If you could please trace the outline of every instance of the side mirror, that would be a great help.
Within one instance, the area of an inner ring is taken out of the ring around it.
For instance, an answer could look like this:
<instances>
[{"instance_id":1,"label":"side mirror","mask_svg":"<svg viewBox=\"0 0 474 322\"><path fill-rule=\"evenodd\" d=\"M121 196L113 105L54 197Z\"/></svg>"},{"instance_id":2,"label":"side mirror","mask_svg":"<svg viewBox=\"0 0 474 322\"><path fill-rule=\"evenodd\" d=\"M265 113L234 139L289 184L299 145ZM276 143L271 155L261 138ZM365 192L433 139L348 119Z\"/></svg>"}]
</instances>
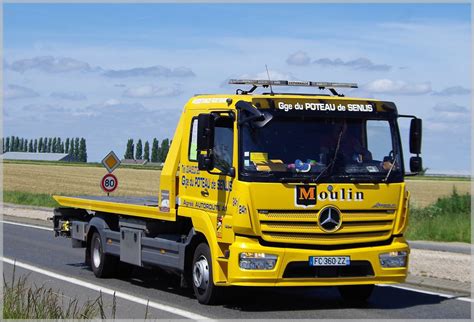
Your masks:
<instances>
[{"instance_id":1,"label":"side mirror","mask_svg":"<svg viewBox=\"0 0 474 322\"><path fill-rule=\"evenodd\" d=\"M210 171L214 168L214 159L212 154L212 150L214 146L215 122L215 116L211 114L199 114L198 117L197 140L198 164L198 169Z\"/></svg>"},{"instance_id":2,"label":"side mirror","mask_svg":"<svg viewBox=\"0 0 474 322\"><path fill-rule=\"evenodd\" d=\"M211 114L199 114L198 117L197 150L200 151L204 151L213 149L214 145L215 121L215 116Z\"/></svg>"},{"instance_id":3,"label":"side mirror","mask_svg":"<svg viewBox=\"0 0 474 322\"><path fill-rule=\"evenodd\" d=\"M422 158L417 156L415 156L410 158L410 171L413 173L418 173L422 171Z\"/></svg>"},{"instance_id":4,"label":"side mirror","mask_svg":"<svg viewBox=\"0 0 474 322\"><path fill-rule=\"evenodd\" d=\"M422 120L417 118L415 118L411 120L410 129L410 143L409 141L410 149L410 153L415 154L420 154L421 152L422 129Z\"/></svg>"}]
</instances>

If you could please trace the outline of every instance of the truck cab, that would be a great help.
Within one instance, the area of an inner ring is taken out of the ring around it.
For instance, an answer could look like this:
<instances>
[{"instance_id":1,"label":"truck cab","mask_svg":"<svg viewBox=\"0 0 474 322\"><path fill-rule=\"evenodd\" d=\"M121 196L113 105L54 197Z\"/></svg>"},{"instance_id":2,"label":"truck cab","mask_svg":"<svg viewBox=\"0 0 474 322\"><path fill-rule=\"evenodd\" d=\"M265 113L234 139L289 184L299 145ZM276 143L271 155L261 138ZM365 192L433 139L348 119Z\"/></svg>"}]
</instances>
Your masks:
<instances>
[{"instance_id":1,"label":"truck cab","mask_svg":"<svg viewBox=\"0 0 474 322\"><path fill-rule=\"evenodd\" d=\"M149 264L172 268L193 286L197 299L206 305L215 302L223 288L233 286L338 286L342 296L349 300L363 300L369 296L375 284L403 282L407 274L409 248L404 236L408 220L409 193L404 182L404 176L415 174L421 170L421 120L412 115L399 115L395 103L371 99L346 97L337 92L336 88L356 87L356 84L252 80L230 80L235 85L251 86L250 90L239 89L233 95L198 95L191 98L185 106L161 175L159 196L153 209L145 205L126 206L126 202L106 198L86 201L71 197L57 197L58 203L68 207L57 209L55 219L56 233L68 235L64 223L83 225L82 246L86 247L86 256L93 257L94 252L89 231L93 217L100 217L108 224L102 240L103 247L96 252L139 266ZM152 243L176 243L177 265L159 259L146 261L145 244ZM405 170L398 120L401 116L411 118L410 139L410 174ZM333 95L289 93L274 93L273 86L327 88ZM127 247L127 241L119 236L106 238L122 232L138 231L141 244L132 248L142 255L138 258L120 248ZM70 207L88 211L79 220ZM258 87L270 89L269 93L253 94ZM141 225L124 223L137 220ZM116 244L117 248L107 247L106 244Z\"/></svg>"}]
</instances>

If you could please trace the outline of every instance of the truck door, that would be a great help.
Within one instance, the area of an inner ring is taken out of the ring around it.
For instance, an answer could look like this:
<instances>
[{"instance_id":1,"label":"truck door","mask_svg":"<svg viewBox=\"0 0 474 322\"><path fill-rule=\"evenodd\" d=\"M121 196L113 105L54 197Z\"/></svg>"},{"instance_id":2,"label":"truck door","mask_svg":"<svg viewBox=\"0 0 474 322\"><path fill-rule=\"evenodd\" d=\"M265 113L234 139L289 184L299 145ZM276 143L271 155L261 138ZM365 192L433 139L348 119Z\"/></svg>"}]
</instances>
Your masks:
<instances>
[{"instance_id":1,"label":"truck door","mask_svg":"<svg viewBox=\"0 0 474 322\"><path fill-rule=\"evenodd\" d=\"M186 150L184 155L189 155L183 161L180 168L180 192L181 206L194 208L204 210L210 217L211 221L215 227L215 230L218 240L231 242L232 234L232 229L226 229L225 227L231 227L232 215L229 210L229 203L232 197L232 192L233 178L230 174L234 171L236 164L234 157L236 148L234 143L235 139L235 122L233 116L228 114L221 114L216 119L215 125L214 146L212 153L214 157L214 169L207 171L198 169L197 134L197 115L192 118L189 136L189 143L182 146Z\"/></svg>"}]
</instances>

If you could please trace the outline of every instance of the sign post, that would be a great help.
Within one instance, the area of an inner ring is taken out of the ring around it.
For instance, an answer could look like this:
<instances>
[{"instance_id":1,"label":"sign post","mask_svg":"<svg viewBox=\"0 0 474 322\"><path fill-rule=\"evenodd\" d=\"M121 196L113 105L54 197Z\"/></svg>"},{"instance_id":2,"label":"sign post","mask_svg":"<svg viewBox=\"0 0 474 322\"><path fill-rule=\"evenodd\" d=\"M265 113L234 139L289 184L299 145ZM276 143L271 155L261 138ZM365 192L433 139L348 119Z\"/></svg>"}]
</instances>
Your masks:
<instances>
[{"instance_id":1,"label":"sign post","mask_svg":"<svg viewBox=\"0 0 474 322\"><path fill-rule=\"evenodd\" d=\"M117 188L118 184L118 180L116 176L111 173L121 164L120 160L114 152L112 150L103 158L102 163L109 173L104 176L101 181L101 187L103 191L107 193L107 196Z\"/></svg>"}]
</instances>

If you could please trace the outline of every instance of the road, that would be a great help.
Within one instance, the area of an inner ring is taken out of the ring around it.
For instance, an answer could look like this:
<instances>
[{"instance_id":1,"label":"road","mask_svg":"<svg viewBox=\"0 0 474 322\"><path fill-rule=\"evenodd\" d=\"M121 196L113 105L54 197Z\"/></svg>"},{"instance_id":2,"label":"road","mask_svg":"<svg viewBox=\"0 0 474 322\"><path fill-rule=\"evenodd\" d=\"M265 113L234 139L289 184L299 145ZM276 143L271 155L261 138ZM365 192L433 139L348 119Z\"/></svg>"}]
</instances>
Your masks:
<instances>
[{"instance_id":1,"label":"road","mask_svg":"<svg viewBox=\"0 0 474 322\"><path fill-rule=\"evenodd\" d=\"M341 319L345 318L406 319L469 319L471 303L469 299L444 296L411 289L404 289L396 287L378 286L367 304L361 307L352 307L342 302L335 288L238 288L231 293L225 305L213 306L200 305L194 298L191 290L179 288L178 280L164 273L143 269L135 269L129 278L96 279L89 268L84 265L84 249L72 249L69 241L63 238L54 238L52 230L16 225L3 221L4 272L7 282L11 277L13 270L12 260L17 260L16 277L28 273L30 282L58 289L68 297L78 297L83 300L97 298L100 288L104 296L104 302L108 309L111 305L113 292L116 292L117 304L116 318L144 318L146 310L148 318L161 318L165 319L182 318L198 319L202 318L221 319L243 318L248 319L264 318L269 319L307 319L326 318Z\"/></svg>"}]
</instances>

